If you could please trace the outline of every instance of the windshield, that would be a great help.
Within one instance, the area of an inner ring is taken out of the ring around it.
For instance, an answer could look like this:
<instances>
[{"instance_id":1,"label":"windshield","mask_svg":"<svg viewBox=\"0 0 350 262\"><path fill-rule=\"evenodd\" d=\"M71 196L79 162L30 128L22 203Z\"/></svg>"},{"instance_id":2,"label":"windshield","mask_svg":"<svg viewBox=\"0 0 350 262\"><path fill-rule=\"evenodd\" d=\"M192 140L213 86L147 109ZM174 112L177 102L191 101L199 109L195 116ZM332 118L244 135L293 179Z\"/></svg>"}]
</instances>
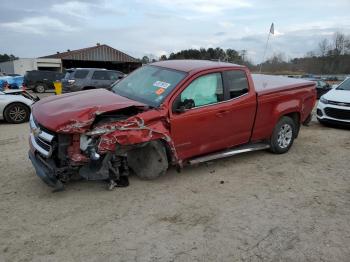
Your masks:
<instances>
[{"instance_id":1,"label":"windshield","mask_svg":"<svg viewBox=\"0 0 350 262\"><path fill-rule=\"evenodd\" d=\"M180 81L184 79L186 75L186 73L179 71L164 68L155 66L143 66L122 80L116 83L112 87L112 91L117 94L146 104L155 107L159 106Z\"/></svg>"},{"instance_id":2,"label":"windshield","mask_svg":"<svg viewBox=\"0 0 350 262\"><path fill-rule=\"evenodd\" d=\"M335 89L339 90L345 90L350 91L350 78L349 78L342 83Z\"/></svg>"},{"instance_id":3,"label":"windshield","mask_svg":"<svg viewBox=\"0 0 350 262\"><path fill-rule=\"evenodd\" d=\"M65 73L64 79L69 79L71 74L76 70L66 70Z\"/></svg>"}]
</instances>

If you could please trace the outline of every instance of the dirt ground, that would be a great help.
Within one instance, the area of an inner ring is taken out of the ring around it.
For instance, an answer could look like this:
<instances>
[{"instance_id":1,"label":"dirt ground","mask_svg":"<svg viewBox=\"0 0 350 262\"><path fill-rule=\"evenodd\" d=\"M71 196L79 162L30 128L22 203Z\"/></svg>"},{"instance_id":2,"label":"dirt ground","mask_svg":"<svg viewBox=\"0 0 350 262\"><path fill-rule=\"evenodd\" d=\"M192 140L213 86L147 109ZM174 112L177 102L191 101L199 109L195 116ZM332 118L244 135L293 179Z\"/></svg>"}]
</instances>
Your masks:
<instances>
[{"instance_id":1,"label":"dirt ground","mask_svg":"<svg viewBox=\"0 0 350 262\"><path fill-rule=\"evenodd\" d=\"M309 127L303 127L298 138L289 153L282 155L274 155L264 151L241 155L193 167L187 167L179 175L173 168L164 176L154 181L143 181L131 176L129 187L107 191L105 183L80 181L69 184L63 192L53 193L35 174L27 155L28 147L27 138L29 130L28 124L12 125L0 122L0 261L333 261L350 261L350 130L322 127L314 120Z\"/></svg>"}]
</instances>

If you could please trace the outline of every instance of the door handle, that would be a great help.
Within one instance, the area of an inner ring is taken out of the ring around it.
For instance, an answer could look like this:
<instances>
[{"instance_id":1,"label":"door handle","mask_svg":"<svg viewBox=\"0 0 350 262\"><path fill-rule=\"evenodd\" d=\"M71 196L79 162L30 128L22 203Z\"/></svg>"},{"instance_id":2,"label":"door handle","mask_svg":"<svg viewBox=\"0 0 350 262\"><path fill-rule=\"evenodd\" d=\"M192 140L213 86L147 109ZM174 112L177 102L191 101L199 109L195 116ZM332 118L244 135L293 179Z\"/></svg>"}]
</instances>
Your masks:
<instances>
[{"instance_id":1,"label":"door handle","mask_svg":"<svg viewBox=\"0 0 350 262\"><path fill-rule=\"evenodd\" d=\"M218 117L224 117L225 115L229 113L229 111L225 110L223 110L216 113L217 118Z\"/></svg>"}]
</instances>

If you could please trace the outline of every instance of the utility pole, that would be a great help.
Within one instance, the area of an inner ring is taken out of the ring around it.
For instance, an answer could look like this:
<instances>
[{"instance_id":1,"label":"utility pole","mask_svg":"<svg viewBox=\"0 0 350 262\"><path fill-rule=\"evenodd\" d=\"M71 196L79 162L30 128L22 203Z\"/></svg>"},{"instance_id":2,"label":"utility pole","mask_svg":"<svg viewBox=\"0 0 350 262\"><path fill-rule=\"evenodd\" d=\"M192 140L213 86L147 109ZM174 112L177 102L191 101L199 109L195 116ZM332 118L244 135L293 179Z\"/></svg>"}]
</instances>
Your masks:
<instances>
[{"instance_id":1,"label":"utility pole","mask_svg":"<svg viewBox=\"0 0 350 262\"><path fill-rule=\"evenodd\" d=\"M260 65L259 73L261 73L262 69L263 62L264 62L268 46L268 44L270 37L271 34L274 34L274 23L272 23L270 29L270 31L269 31L267 40L264 52L262 61Z\"/></svg>"}]
</instances>

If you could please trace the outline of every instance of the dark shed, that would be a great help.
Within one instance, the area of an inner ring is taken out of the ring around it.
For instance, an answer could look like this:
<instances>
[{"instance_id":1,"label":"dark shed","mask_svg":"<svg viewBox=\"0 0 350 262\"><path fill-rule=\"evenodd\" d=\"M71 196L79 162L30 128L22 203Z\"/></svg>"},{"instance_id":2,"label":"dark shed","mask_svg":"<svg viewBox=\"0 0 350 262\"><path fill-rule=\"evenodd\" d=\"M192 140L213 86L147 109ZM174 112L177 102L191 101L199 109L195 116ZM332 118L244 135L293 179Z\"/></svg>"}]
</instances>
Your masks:
<instances>
[{"instance_id":1,"label":"dark shed","mask_svg":"<svg viewBox=\"0 0 350 262\"><path fill-rule=\"evenodd\" d=\"M75 50L68 50L65 52L58 52L55 54L42 57L43 58L58 58L62 60L62 67L67 69L68 68L101 68L117 70L128 73L141 66L141 62L133 57L122 52L107 45L103 44L97 44L96 46Z\"/></svg>"}]
</instances>

